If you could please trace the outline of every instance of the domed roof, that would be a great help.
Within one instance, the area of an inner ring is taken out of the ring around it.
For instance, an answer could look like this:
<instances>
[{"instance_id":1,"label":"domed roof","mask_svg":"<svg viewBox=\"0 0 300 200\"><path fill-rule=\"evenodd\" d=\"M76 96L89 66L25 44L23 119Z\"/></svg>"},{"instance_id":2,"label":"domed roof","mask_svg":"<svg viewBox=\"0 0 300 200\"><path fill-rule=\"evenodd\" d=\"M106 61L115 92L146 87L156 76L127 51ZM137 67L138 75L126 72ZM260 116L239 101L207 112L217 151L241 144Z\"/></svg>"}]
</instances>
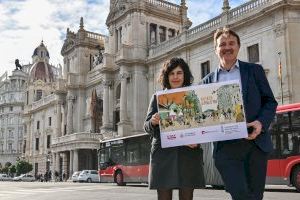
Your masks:
<instances>
[{"instance_id":1,"label":"domed roof","mask_svg":"<svg viewBox=\"0 0 300 200\"><path fill-rule=\"evenodd\" d=\"M46 47L43 42L43 40L42 40L40 45L36 48L35 49L32 56L37 56L41 57L46 56L50 58L49 53ZM45 52L45 55L42 55L44 54L39 52Z\"/></svg>"},{"instance_id":2,"label":"domed roof","mask_svg":"<svg viewBox=\"0 0 300 200\"><path fill-rule=\"evenodd\" d=\"M54 74L51 65L43 61L41 61L34 64L33 65L31 69L30 76L30 80L34 81L39 80L41 80L45 82L53 82L54 80Z\"/></svg>"}]
</instances>

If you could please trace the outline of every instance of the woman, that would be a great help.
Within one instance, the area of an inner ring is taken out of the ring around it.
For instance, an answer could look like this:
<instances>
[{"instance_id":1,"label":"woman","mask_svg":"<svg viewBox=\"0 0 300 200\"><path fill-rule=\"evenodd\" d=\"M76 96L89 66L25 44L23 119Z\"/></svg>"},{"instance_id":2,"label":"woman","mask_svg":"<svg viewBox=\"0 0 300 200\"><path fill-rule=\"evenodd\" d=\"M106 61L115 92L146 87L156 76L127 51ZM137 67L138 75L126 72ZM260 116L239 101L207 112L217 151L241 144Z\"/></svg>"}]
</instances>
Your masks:
<instances>
[{"instance_id":1,"label":"woman","mask_svg":"<svg viewBox=\"0 0 300 200\"><path fill-rule=\"evenodd\" d=\"M144 125L145 131L151 135L152 140L152 144L150 156L149 183L149 189L157 189L158 200L172 200L172 193L173 189L179 189L179 200L193 200L193 190L196 188L202 188L206 185L204 184L203 165L203 152L199 145L195 144L191 145L167 148L161 148L160 132L159 125L160 118L158 113L156 96L153 95L149 106L147 116ZM164 89L172 89L191 85L193 81L193 77L187 64L182 58L172 58L164 64L159 76L158 81Z\"/></svg>"}]
</instances>

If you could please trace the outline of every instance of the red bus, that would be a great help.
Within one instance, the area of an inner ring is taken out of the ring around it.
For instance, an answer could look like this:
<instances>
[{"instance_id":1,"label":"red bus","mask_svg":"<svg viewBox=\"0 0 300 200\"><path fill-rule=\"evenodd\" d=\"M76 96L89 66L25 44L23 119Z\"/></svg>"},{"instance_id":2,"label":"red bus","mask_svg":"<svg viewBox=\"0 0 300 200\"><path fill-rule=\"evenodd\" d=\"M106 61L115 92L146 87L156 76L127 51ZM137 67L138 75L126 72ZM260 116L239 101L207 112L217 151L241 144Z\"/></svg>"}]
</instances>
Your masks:
<instances>
[{"instance_id":1,"label":"red bus","mask_svg":"<svg viewBox=\"0 0 300 200\"><path fill-rule=\"evenodd\" d=\"M270 155L268 164L266 184L279 185L287 185L296 187L297 191L300 192L300 107L300 103L293 104L278 106L276 115L270 126L270 132L273 142L274 150ZM120 185L124 185L127 183L147 183L148 179L148 172L149 156L151 147L150 142L150 138L148 134L142 134L138 135L114 139L100 142L99 157L99 171L101 182L114 182ZM201 145L203 149L204 171L206 184L215 187L223 187L223 182L220 175L214 165L214 161L212 156L213 152L213 143L206 143Z\"/></svg>"},{"instance_id":2,"label":"red bus","mask_svg":"<svg viewBox=\"0 0 300 200\"><path fill-rule=\"evenodd\" d=\"M121 186L127 183L148 183L149 159L151 146L151 142L149 134L140 134L137 135L126 137L107 140L100 142L100 148L98 151L99 169L99 173L101 182L109 182L116 183ZM223 185L222 179L219 174L214 165L212 157L213 151L213 147L212 143L201 144L203 150L204 168L205 180L207 185L211 185L214 187L219 187Z\"/></svg>"},{"instance_id":3,"label":"red bus","mask_svg":"<svg viewBox=\"0 0 300 200\"><path fill-rule=\"evenodd\" d=\"M268 161L267 176L266 184L282 185L283 184L296 187L297 191L300 192L300 144L299 146L300 138L300 103L295 103L297 104L293 104L278 106L276 115L274 120L270 126L270 133L273 141L274 151L272 152Z\"/></svg>"},{"instance_id":4,"label":"red bus","mask_svg":"<svg viewBox=\"0 0 300 200\"><path fill-rule=\"evenodd\" d=\"M99 173L101 182L114 182L121 186L127 183L148 183L149 159L151 146L151 142L149 134L140 134L138 135L130 136L126 137L113 139L100 142L100 148L98 152L99 159Z\"/></svg>"}]
</instances>

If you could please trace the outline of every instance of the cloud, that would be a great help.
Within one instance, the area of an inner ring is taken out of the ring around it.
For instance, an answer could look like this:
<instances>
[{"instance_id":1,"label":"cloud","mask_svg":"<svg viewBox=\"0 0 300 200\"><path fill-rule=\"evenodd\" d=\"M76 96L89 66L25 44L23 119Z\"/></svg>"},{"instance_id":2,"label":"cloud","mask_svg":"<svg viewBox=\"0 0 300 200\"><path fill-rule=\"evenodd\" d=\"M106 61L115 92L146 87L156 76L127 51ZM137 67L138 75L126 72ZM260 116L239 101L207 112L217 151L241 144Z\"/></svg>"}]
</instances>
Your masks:
<instances>
[{"instance_id":1,"label":"cloud","mask_svg":"<svg viewBox=\"0 0 300 200\"><path fill-rule=\"evenodd\" d=\"M69 0L0 0L0 62L0 76L6 71L11 71L15 68L14 61L17 57L21 64L27 64L31 62L31 57L35 48L39 45L42 39L48 49L50 56L50 63L55 65L59 64L63 64L63 59L60 53L66 34L66 28L76 32L79 28L80 17L84 17L84 26L86 30L108 35L108 31L105 23L109 10L110 0L77 0L73 1ZM194 27L220 14L222 5L220 0L187 0L188 10L188 15ZM230 0L232 8L247 0ZM180 5L181 0L170 0Z\"/></svg>"}]
</instances>

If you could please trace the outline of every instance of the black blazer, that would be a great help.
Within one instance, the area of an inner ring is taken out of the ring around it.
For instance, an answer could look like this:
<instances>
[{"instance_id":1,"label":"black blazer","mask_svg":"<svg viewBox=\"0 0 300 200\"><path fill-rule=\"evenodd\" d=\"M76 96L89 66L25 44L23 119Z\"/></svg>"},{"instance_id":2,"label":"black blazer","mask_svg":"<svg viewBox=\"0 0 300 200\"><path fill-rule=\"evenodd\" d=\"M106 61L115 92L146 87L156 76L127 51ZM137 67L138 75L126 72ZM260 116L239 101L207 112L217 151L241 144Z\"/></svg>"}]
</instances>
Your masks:
<instances>
[{"instance_id":1,"label":"black blazer","mask_svg":"<svg viewBox=\"0 0 300 200\"><path fill-rule=\"evenodd\" d=\"M267 79L264 71L261 65L239 61L238 61L240 70L242 89L242 93L246 119L248 123L258 119L262 124L262 133L255 139L255 143L259 146L259 148L265 152L269 152L273 150L273 147L270 135L268 132L269 126L272 121L274 117L276 112L277 102L275 99ZM218 81L217 72L218 68L214 71L203 78L202 83L205 84L216 82Z\"/></svg>"}]
</instances>

